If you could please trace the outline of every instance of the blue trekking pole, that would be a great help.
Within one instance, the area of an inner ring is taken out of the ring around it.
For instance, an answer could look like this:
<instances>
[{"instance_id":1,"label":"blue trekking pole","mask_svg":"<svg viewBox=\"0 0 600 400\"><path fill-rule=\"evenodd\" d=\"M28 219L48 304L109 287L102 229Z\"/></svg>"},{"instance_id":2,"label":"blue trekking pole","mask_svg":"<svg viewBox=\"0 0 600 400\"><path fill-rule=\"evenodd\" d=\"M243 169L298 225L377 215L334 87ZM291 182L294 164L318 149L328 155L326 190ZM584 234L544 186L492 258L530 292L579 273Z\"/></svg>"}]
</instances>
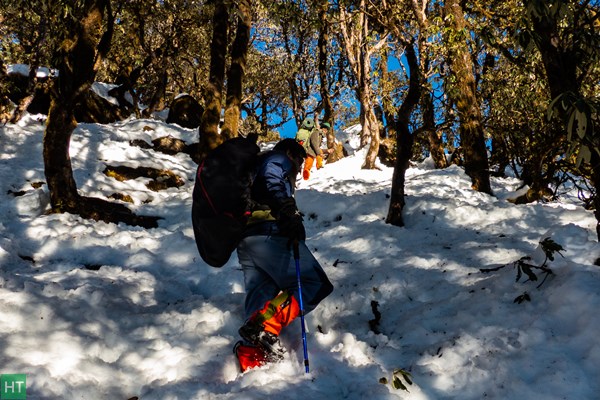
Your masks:
<instances>
[{"instance_id":1,"label":"blue trekking pole","mask_svg":"<svg viewBox=\"0 0 600 400\"><path fill-rule=\"evenodd\" d=\"M309 362L308 355L306 334L303 301L302 296L301 279L300 272L299 249L299 242L295 239L293 246L294 257L296 269L299 298L300 311L302 332L302 339L303 343L304 357L305 373L309 373Z\"/></svg>"}]
</instances>

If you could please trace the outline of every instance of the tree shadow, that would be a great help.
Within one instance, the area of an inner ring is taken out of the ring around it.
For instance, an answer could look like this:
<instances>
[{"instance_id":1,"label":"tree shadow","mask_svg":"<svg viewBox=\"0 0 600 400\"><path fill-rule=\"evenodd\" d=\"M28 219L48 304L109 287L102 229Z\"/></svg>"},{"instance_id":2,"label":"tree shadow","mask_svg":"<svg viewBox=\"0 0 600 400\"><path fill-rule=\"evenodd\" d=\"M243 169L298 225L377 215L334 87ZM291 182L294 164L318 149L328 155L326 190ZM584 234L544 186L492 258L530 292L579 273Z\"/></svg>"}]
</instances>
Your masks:
<instances>
[{"instance_id":1,"label":"tree shadow","mask_svg":"<svg viewBox=\"0 0 600 400\"><path fill-rule=\"evenodd\" d=\"M189 398L207 398L237 394L271 398L327 397L356 399L390 397L390 388L378 382L399 367L411 372L420 391L430 398L449 397L436 386L435 376L426 362L444 355L461 337L478 336L484 328L495 326L494 316L478 315L481 324L464 327L435 322L440 313L459 317L470 310L469 303L486 301L484 294L504 288L494 288L497 275L479 275L493 251L508 262L533 249L540 235L524 222L542 212L540 208L508 206L503 225L475 231L466 221L454 221L447 217L443 201L434 194L408 197L406 227L398 228L385 224L387 189L376 182L335 182L338 186L352 185L355 194L331 194L310 190L298 190L298 202L305 215L308 244L334 284L334 292L307 317L312 376L303 376L298 326L289 327L296 341L291 347L298 361L240 375L232 351L243 316L243 279L234 254L222 269L211 268L200 260L194 241L190 216L194 169L187 167L185 184L168 194L156 193L150 202L135 205L141 212L165 217L151 230L120 224L106 224L57 215L6 220L2 245L11 255L0 255L0 291L5 315L14 318L0 338L3 372L27 373L30 398L94 398ZM95 141L82 163L99 163L101 141ZM89 194L103 180L79 176L80 188ZM145 156L168 166L171 159L153 153ZM358 346L364 359L343 347ZM422 213L419 205L438 211ZM483 386L491 380L483 378L475 384ZM490 304L489 310L507 306ZM113 192L113 186L97 189ZM551 227L553 216L545 216ZM517 328L509 325L503 332Z\"/></svg>"}]
</instances>

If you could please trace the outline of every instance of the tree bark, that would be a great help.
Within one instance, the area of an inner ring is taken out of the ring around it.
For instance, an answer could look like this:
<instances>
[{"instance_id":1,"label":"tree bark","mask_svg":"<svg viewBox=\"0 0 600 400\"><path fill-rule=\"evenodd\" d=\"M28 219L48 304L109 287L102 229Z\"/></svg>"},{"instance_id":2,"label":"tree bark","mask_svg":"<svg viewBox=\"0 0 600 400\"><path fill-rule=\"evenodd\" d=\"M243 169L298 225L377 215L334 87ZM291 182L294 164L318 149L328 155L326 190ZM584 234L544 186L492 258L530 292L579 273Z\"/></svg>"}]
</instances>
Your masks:
<instances>
[{"instance_id":1,"label":"tree bark","mask_svg":"<svg viewBox=\"0 0 600 400\"><path fill-rule=\"evenodd\" d=\"M380 75L379 82L379 87L381 99L381 113L386 122L385 127L383 127L383 120L381 121L382 127L380 130L380 137L396 137L396 133L394 124L396 111L392 96L393 87L390 78L390 73L388 69L388 59L389 59L387 50L383 50L378 70Z\"/></svg>"},{"instance_id":2,"label":"tree bark","mask_svg":"<svg viewBox=\"0 0 600 400\"><path fill-rule=\"evenodd\" d=\"M362 128L361 137L361 145L365 146L369 142L369 147L362 169L374 169L380 143L379 126L374 110L373 101L373 94L371 84L371 54L379 47L386 43L387 38L383 38L378 44L369 46L368 39L370 34L365 0L361 0L359 10L353 19L342 7L340 11L340 28L343 39L345 52L354 75L357 81L356 93L360 106L360 120Z\"/></svg>"},{"instance_id":3,"label":"tree bark","mask_svg":"<svg viewBox=\"0 0 600 400\"><path fill-rule=\"evenodd\" d=\"M329 123L332 128L328 130L327 137L327 148L334 148L335 140L335 132L333 128L334 124L333 115L333 107L329 90L328 67L328 44L330 40L329 33L328 9L329 5L329 1L322 1L319 6L318 14L320 23L319 27L318 48L318 69L320 80L320 90L322 105L324 112L323 117L323 121Z\"/></svg>"},{"instance_id":4,"label":"tree bark","mask_svg":"<svg viewBox=\"0 0 600 400\"><path fill-rule=\"evenodd\" d=\"M448 92L450 97L456 105L460 121L459 130L460 139L464 154L464 165L466 174L470 176L473 189L485 193L492 194L489 176L489 170L482 121L481 111L477 97L473 68L473 64L466 37L468 30L466 25L462 8L459 0L446 0L444 7L445 20L448 24L448 31L444 36L448 53L448 63L453 76L455 89Z\"/></svg>"},{"instance_id":5,"label":"tree bark","mask_svg":"<svg viewBox=\"0 0 600 400\"><path fill-rule=\"evenodd\" d=\"M8 83L7 80L6 68L0 56L0 124L4 124L8 121L11 116L9 109L11 103L8 97L8 90L5 89Z\"/></svg>"},{"instance_id":6,"label":"tree bark","mask_svg":"<svg viewBox=\"0 0 600 400\"><path fill-rule=\"evenodd\" d=\"M37 72L39 64L37 54L36 55L31 62L29 67L28 84L27 91L28 95L23 98L19 103L17 107L14 109L13 114L10 120L10 123L15 124L21 119L24 113L27 109L31 103L33 101L38 80L37 77Z\"/></svg>"},{"instance_id":7,"label":"tree bark","mask_svg":"<svg viewBox=\"0 0 600 400\"><path fill-rule=\"evenodd\" d=\"M552 100L561 94L571 92L578 95L580 85L577 79L577 65L579 60L576 54L567 48L561 48L560 45L563 41L558 32L557 21L552 19L549 15L542 14L538 16L530 16L535 34L536 34L534 41L540 53L545 69Z\"/></svg>"},{"instance_id":8,"label":"tree bark","mask_svg":"<svg viewBox=\"0 0 600 400\"><path fill-rule=\"evenodd\" d=\"M76 210L80 199L73 175L71 161L69 153L69 146L71 135L77 124L73 114L74 106L73 101L66 98L61 101L60 99L52 99L43 140L43 149L45 174L50 194L51 205L54 211L61 212L72 212ZM62 70L58 80L63 76Z\"/></svg>"},{"instance_id":9,"label":"tree bark","mask_svg":"<svg viewBox=\"0 0 600 400\"><path fill-rule=\"evenodd\" d=\"M429 146L429 150L436 168L441 169L448 167L448 162L444 150L443 143L437 131L436 127L434 111L434 106L432 97L433 93L426 93L421 96L421 105L423 116L423 129L426 133Z\"/></svg>"},{"instance_id":10,"label":"tree bark","mask_svg":"<svg viewBox=\"0 0 600 400\"><path fill-rule=\"evenodd\" d=\"M203 160L210 151L222 143L223 139L219 133L219 128L222 106L221 98L224 86L225 66L225 58L229 25L229 12L226 4L224 0L217 0L215 6L213 18L213 35L211 43L211 61L209 75L209 80L205 88L205 94L204 96L206 104L199 128L199 154L196 161Z\"/></svg>"},{"instance_id":11,"label":"tree bark","mask_svg":"<svg viewBox=\"0 0 600 400\"><path fill-rule=\"evenodd\" d=\"M392 181L391 197L386 222L395 226L404 226L402 212L405 205L405 173L409 166L409 162L412 155L412 147L414 140L413 134L411 134L409 126L411 113L418 104L421 96L422 86L419 64L414 47L411 44L405 47L405 54L409 65L410 73L409 89L406 97L399 109L397 113L396 127L397 152Z\"/></svg>"},{"instance_id":12,"label":"tree bark","mask_svg":"<svg viewBox=\"0 0 600 400\"><path fill-rule=\"evenodd\" d=\"M79 196L73 174L69 150L70 138L77 125L74 116L75 105L90 88L94 80L96 72L102 59L108 51L112 35L113 21L109 0L87 0L83 5L81 18L64 21L67 28L67 37L62 44L59 65L59 77L56 79L43 140L43 153L46 179L50 193L51 208L56 212L69 212L87 218L109 222L123 222L133 225L141 225L147 227L156 227L157 217L137 217L125 206L95 198ZM103 21L106 12L108 19L105 32Z\"/></svg>"},{"instance_id":13,"label":"tree bark","mask_svg":"<svg viewBox=\"0 0 600 400\"><path fill-rule=\"evenodd\" d=\"M165 106L164 102L168 80L168 73L165 67L160 69L158 84L155 88L150 101L146 108L143 110L142 114L145 118L149 118L155 110L162 110Z\"/></svg>"},{"instance_id":14,"label":"tree bark","mask_svg":"<svg viewBox=\"0 0 600 400\"><path fill-rule=\"evenodd\" d=\"M77 212L80 197L73 177L69 151L70 137L77 124L74 117L74 106L84 92L90 88L95 75L94 67L102 34L102 26L105 9L109 7L108 0L86 1L83 19L69 24L73 29L68 33L69 38L63 42L61 50L62 54L58 77L55 82L56 86L56 91L51 101L44 138L44 156L45 172L50 194L52 208L56 211Z\"/></svg>"},{"instance_id":15,"label":"tree bark","mask_svg":"<svg viewBox=\"0 0 600 400\"><path fill-rule=\"evenodd\" d=\"M221 133L225 139L233 138L238 136L238 130L241 117L241 107L243 91L243 82L246 66L248 49L250 38L250 31L252 23L251 4L251 0L239 0L238 5L239 14L238 18L236 36L232 45L231 58L231 66L228 74L227 85L226 105L224 117L224 122Z\"/></svg>"},{"instance_id":16,"label":"tree bark","mask_svg":"<svg viewBox=\"0 0 600 400\"><path fill-rule=\"evenodd\" d=\"M429 146L429 150L436 168L441 169L448 167L448 162L444 150L444 145L441 136L438 132L435 117L434 96L432 91L423 94L423 89L421 89L420 105L422 110L422 117L423 123L422 130L426 133ZM430 24L428 16L427 7L428 2L426 0L420 1L412 0L411 5L411 9L418 24L419 30L417 42L419 51L421 52L419 67L421 76L422 84L426 83L426 75L430 65L431 59L427 49L427 40L424 33L430 29Z\"/></svg>"}]
</instances>

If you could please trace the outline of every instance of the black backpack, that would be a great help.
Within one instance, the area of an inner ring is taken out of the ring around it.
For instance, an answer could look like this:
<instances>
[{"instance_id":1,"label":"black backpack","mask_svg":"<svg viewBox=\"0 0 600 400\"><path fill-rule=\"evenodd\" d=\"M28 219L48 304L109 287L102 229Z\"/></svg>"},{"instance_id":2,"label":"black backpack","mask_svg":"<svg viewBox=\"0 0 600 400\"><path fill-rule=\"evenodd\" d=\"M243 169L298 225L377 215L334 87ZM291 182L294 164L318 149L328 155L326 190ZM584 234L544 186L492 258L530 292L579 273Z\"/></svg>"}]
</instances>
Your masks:
<instances>
[{"instance_id":1,"label":"black backpack","mask_svg":"<svg viewBox=\"0 0 600 400\"><path fill-rule=\"evenodd\" d=\"M250 192L257 160L257 156L260 150L254 138L237 137L226 141L210 152L204 161L198 166L193 194L192 215L192 222L196 243L202 259L208 264L214 267L222 267L229 259L231 254L240 241L249 215L250 203Z\"/></svg>"}]
</instances>

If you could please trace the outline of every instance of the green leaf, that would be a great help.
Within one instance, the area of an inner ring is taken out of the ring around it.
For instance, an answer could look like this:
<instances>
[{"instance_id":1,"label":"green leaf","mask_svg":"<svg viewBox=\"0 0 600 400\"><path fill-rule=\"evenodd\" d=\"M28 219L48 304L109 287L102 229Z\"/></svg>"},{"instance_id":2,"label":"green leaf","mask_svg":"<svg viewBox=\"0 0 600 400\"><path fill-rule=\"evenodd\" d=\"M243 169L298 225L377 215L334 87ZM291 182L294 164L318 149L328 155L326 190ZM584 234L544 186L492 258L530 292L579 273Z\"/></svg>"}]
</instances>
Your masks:
<instances>
[{"instance_id":1,"label":"green leaf","mask_svg":"<svg viewBox=\"0 0 600 400\"><path fill-rule=\"evenodd\" d=\"M538 277L534 274L529 265L525 264L523 264L522 267L523 272L528 276L529 280L533 281L537 281Z\"/></svg>"},{"instance_id":2,"label":"green leaf","mask_svg":"<svg viewBox=\"0 0 600 400\"><path fill-rule=\"evenodd\" d=\"M579 109L576 109L574 113L575 114L575 118L577 121L577 132L578 136L582 139L585 137L587 129L587 115L583 112L579 111Z\"/></svg>"},{"instance_id":3,"label":"green leaf","mask_svg":"<svg viewBox=\"0 0 600 400\"><path fill-rule=\"evenodd\" d=\"M576 163L577 168L578 167L580 166L582 162L589 163L591 159L591 152L588 146L584 145L581 145L579 151Z\"/></svg>"},{"instance_id":4,"label":"green leaf","mask_svg":"<svg viewBox=\"0 0 600 400\"><path fill-rule=\"evenodd\" d=\"M569 117L567 128L567 140L570 142L572 140L572 136L573 128L575 120L575 113L571 113L571 114Z\"/></svg>"},{"instance_id":5,"label":"green leaf","mask_svg":"<svg viewBox=\"0 0 600 400\"><path fill-rule=\"evenodd\" d=\"M528 301L531 302L531 299L528 293L526 292L523 293L523 294L516 297L513 302L516 303L520 304L524 302L524 301Z\"/></svg>"},{"instance_id":6,"label":"green leaf","mask_svg":"<svg viewBox=\"0 0 600 400\"><path fill-rule=\"evenodd\" d=\"M392 387L395 389L401 389L406 391L409 392L405 384L403 383L401 377L405 380L407 384L412 385L413 383L411 379L411 374L403 369L395 369L393 372L392 383Z\"/></svg>"},{"instance_id":7,"label":"green leaf","mask_svg":"<svg viewBox=\"0 0 600 400\"><path fill-rule=\"evenodd\" d=\"M556 107L556 103L563 97L563 94L561 94L554 98L548 107L547 112L547 117L548 121L550 121L554 115L554 111Z\"/></svg>"},{"instance_id":8,"label":"green leaf","mask_svg":"<svg viewBox=\"0 0 600 400\"><path fill-rule=\"evenodd\" d=\"M394 376L392 384L392 387L395 389L401 389L407 391L407 387L403 384L399 377L395 376Z\"/></svg>"},{"instance_id":9,"label":"green leaf","mask_svg":"<svg viewBox=\"0 0 600 400\"><path fill-rule=\"evenodd\" d=\"M520 279L522 275L521 265L519 264L517 264L517 274L515 282L518 282Z\"/></svg>"},{"instance_id":10,"label":"green leaf","mask_svg":"<svg viewBox=\"0 0 600 400\"><path fill-rule=\"evenodd\" d=\"M544 252L545 252L546 256L551 257L549 256L556 252L560 254L561 251L564 251L564 248L559 244L553 240L549 237L548 237L539 242Z\"/></svg>"}]
</instances>

